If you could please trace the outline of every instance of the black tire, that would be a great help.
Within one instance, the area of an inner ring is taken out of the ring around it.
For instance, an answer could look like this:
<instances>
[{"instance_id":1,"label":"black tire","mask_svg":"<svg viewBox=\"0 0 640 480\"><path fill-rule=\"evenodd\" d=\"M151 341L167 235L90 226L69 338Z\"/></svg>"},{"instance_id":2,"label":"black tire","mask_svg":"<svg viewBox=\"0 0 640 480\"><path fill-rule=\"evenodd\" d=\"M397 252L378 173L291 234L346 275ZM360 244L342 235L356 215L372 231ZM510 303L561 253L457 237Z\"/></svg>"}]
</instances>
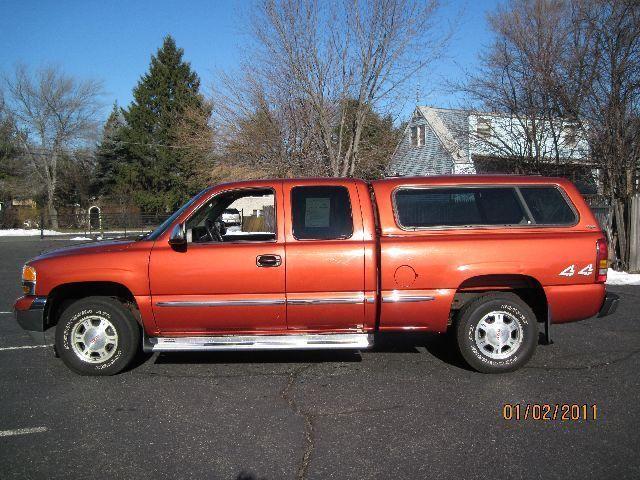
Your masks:
<instances>
[{"instance_id":1,"label":"black tire","mask_svg":"<svg viewBox=\"0 0 640 480\"><path fill-rule=\"evenodd\" d=\"M140 328L129 310L120 302L113 298L96 296L82 299L73 303L65 309L60 318L56 328L55 347L66 366L75 372L82 375L105 376L117 374L127 367L135 357L140 347ZM88 341L86 345L80 341L72 342L72 336L74 332L80 337L89 339L95 331L95 336ZM104 331L106 335L98 336L102 325L108 325ZM95 346L103 347L100 352L91 350ZM86 325L96 328L97 330L89 330ZM81 359L82 351L87 352Z\"/></svg>"},{"instance_id":2,"label":"black tire","mask_svg":"<svg viewBox=\"0 0 640 480\"><path fill-rule=\"evenodd\" d=\"M531 308L516 295L511 293L490 293L479 297L470 302L459 312L455 328L457 344L462 356L471 367L482 373L502 373L517 370L526 364L535 352L538 340L538 331L537 320ZM499 318L504 319L501 323L505 328L495 322ZM499 317L490 315L494 311ZM484 318L482 326L478 326Z\"/></svg>"}]
</instances>

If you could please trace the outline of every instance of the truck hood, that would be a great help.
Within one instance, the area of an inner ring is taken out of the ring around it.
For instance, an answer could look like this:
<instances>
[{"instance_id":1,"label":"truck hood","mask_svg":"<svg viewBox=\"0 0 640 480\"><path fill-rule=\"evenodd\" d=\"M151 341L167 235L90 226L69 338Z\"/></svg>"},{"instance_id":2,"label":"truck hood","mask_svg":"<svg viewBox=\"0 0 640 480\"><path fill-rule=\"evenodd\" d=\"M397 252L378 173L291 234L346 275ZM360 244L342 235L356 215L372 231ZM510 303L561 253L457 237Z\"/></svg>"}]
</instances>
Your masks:
<instances>
[{"instance_id":1,"label":"truck hood","mask_svg":"<svg viewBox=\"0 0 640 480\"><path fill-rule=\"evenodd\" d=\"M122 251L127 249L138 242L131 240L114 240L112 241L102 241L94 243L90 243L59 248L43 253L29 261L29 264L42 260L60 257L106 253Z\"/></svg>"}]
</instances>

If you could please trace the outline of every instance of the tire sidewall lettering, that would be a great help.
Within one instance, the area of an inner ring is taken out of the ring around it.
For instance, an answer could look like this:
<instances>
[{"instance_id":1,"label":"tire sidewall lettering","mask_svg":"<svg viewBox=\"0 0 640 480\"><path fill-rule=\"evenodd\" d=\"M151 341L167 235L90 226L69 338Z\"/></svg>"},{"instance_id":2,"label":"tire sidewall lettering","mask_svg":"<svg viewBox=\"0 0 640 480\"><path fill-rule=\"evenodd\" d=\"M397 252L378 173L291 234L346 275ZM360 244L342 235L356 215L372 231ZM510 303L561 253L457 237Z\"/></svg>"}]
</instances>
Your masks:
<instances>
[{"instance_id":1,"label":"tire sidewall lettering","mask_svg":"<svg viewBox=\"0 0 640 480\"><path fill-rule=\"evenodd\" d=\"M100 316L110 321L118 331L118 322L113 321L113 315L109 312L103 309L95 308L85 308L75 313L74 313L64 326L63 339L63 343L62 347L73 354L75 360L81 364L88 368L92 368L96 370L103 370L108 368L115 364L122 356L122 338L119 342L115 354L103 363L93 364L86 362L79 358L72 350L70 338L71 332L74 326L88 316Z\"/></svg>"},{"instance_id":2,"label":"tire sidewall lettering","mask_svg":"<svg viewBox=\"0 0 640 480\"><path fill-rule=\"evenodd\" d=\"M524 313L515 305L511 303L503 302L498 305L486 304L475 310L472 315L473 320L469 322L466 331L466 335L467 347L473 357L484 364L496 368L508 368L515 364L520 360L523 347L529 338L529 333L527 327L530 321ZM513 355L501 360L495 360L488 357L481 352L476 345L475 340L475 331L479 321L484 314L497 310L505 311L513 316L522 328L523 341L520 347Z\"/></svg>"}]
</instances>

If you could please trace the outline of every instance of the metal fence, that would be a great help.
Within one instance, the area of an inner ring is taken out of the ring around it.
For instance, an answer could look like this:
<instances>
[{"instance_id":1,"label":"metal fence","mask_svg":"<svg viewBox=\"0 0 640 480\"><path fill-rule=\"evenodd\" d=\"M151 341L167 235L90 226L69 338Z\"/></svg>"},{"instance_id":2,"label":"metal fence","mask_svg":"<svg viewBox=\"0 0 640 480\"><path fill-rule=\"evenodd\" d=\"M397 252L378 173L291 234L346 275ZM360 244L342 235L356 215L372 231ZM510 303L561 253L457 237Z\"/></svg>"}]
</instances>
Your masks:
<instances>
[{"instance_id":1,"label":"metal fence","mask_svg":"<svg viewBox=\"0 0 640 480\"><path fill-rule=\"evenodd\" d=\"M110 238L123 238L136 237L150 232L164 221L169 215L129 213L97 213L89 215L85 213L75 214L59 214L49 217L41 216L39 226L41 238L50 237L70 237L76 239L96 240Z\"/></svg>"},{"instance_id":2,"label":"metal fence","mask_svg":"<svg viewBox=\"0 0 640 480\"><path fill-rule=\"evenodd\" d=\"M587 203L590 207L600 226L605 232L610 233L613 220L613 208L610 204L608 199L605 197L597 195L585 195L584 197Z\"/></svg>"}]
</instances>

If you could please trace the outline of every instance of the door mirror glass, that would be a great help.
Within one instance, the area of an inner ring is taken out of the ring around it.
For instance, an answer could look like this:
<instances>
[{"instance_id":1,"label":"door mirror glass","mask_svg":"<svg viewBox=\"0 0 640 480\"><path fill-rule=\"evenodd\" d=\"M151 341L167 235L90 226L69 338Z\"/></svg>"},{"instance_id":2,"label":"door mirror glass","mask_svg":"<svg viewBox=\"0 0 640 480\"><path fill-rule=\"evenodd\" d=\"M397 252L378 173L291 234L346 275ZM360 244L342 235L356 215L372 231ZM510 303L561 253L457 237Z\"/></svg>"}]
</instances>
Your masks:
<instances>
[{"instance_id":1,"label":"door mirror glass","mask_svg":"<svg viewBox=\"0 0 640 480\"><path fill-rule=\"evenodd\" d=\"M174 227L171 233L169 240L169 244L172 246L185 246L187 243L185 228L184 223L180 223Z\"/></svg>"}]
</instances>

